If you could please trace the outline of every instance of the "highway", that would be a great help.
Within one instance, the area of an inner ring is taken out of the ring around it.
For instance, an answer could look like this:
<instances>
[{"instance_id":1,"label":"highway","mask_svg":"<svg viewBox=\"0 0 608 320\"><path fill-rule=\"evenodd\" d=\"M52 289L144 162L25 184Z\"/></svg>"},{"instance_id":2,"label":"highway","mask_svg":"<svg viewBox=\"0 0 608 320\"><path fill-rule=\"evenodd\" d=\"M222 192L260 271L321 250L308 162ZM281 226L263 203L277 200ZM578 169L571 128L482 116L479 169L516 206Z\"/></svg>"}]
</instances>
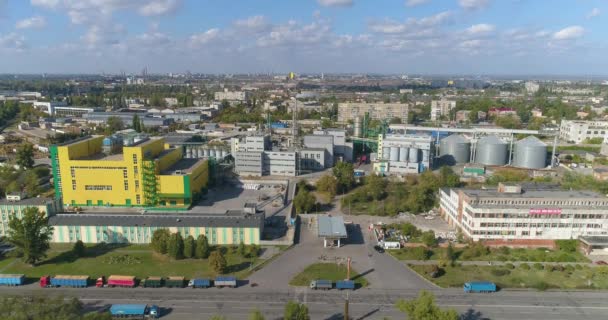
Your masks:
<instances>
[{"instance_id":1,"label":"highway","mask_svg":"<svg viewBox=\"0 0 608 320\"><path fill-rule=\"evenodd\" d=\"M212 289L93 288L79 289L57 288L39 288L35 284L21 287L0 287L0 294L5 295L15 294L22 295L50 294L81 298L89 310L101 310L114 303L154 303L163 308L163 319L207 319L216 314L224 315L229 319L246 319L251 310L259 308L269 320L281 318L284 304L291 299L308 304L312 319L341 319L347 293L343 291L315 291L305 288L293 288L286 290L270 290L259 287L244 286L236 289ZM605 292L576 291L571 292L504 291L491 294L465 294L459 289L432 290L441 306L455 308L469 320L498 319L539 320L543 319L560 320L605 319L608 312ZM386 316L395 319L404 319L403 315L394 308L395 301L400 298L411 299L419 293L417 289L396 290L360 289L349 293L350 315L353 319L381 319Z\"/></svg>"}]
</instances>

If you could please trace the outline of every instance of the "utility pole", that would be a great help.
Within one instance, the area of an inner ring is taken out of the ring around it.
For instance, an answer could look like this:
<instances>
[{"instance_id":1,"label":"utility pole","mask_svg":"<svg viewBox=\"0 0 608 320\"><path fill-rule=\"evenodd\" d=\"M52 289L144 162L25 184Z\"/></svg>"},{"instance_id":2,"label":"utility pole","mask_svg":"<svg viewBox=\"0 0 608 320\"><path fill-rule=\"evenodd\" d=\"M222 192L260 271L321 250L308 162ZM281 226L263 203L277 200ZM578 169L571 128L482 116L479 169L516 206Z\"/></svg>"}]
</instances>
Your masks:
<instances>
[{"instance_id":1,"label":"utility pole","mask_svg":"<svg viewBox=\"0 0 608 320\"><path fill-rule=\"evenodd\" d=\"M349 320L349 293L347 290L347 295L345 300L344 311L344 320Z\"/></svg>"}]
</instances>

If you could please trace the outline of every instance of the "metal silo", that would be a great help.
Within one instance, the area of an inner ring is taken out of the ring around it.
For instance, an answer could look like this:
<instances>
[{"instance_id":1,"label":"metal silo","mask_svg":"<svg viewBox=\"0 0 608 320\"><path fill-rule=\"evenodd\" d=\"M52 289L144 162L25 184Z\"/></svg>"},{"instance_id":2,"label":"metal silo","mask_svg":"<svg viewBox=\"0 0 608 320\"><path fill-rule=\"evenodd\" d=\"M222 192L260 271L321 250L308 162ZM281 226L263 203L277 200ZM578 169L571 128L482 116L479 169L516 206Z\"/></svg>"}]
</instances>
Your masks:
<instances>
[{"instance_id":1,"label":"metal silo","mask_svg":"<svg viewBox=\"0 0 608 320\"><path fill-rule=\"evenodd\" d=\"M533 169L538 169L546 167L547 163L547 145L534 136L529 136L515 143L514 147L513 166L517 167Z\"/></svg>"},{"instance_id":2,"label":"metal silo","mask_svg":"<svg viewBox=\"0 0 608 320\"><path fill-rule=\"evenodd\" d=\"M227 151L224 149L222 149L221 152L221 157L219 158L224 159L227 155Z\"/></svg>"},{"instance_id":3,"label":"metal silo","mask_svg":"<svg viewBox=\"0 0 608 320\"><path fill-rule=\"evenodd\" d=\"M409 148L405 147L401 147L399 150L399 162L407 162L408 157L409 153Z\"/></svg>"},{"instance_id":4,"label":"metal silo","mask_svg":"<svg viewBox=\"0 0 608 320\"><path fill-rule=\"evenodd\" d=\"M453 165L457 163L468 163L470 159L470 153L471 145L469 141L464 137L460 135L450 135L440 141L440 157L445 164L449 165Z\"/></svg>"},{"instance_id":5,"label":"metal silo","mask_svg":"<svg viewBox=\"0 0 608 320\"><path fill-rule=\"evenodd\" d=\"M382 158L383 160L387 160L390 159L390 148L388 147L384 147L382 150Z\"/></svg>"},{"instance_id":6,"label":"metal silo","mask_svg":"<svg viewBox=\"0 0 608 320\"><path fill-rule=\"evenodd\" d=\"M362 121L361 117L356 117L354 123L354 136L357 137L361 137L362 135Z\"/></svg>"},{"instance_id":7,"label":"metal silo","mask_svg":"<svg viewBox=\"0 0 608 320\"><path fill-rule=\"evenodd\" d=\"M203 155L203 151L200 146L196 146L195 149L196 150L196 154L195 158L201 158Z\"/></svg>"},{"instance_id":8,"label":"metal silo","mask_svg":"<svg viewBox=\"0 0 608 320\"><path fill-rule=\"evenodd\" d=\"M190 147L186 147L186 156L184 157L188 158L192 158L192 148Z\"/></svg>"},{"instance_id":9,"label":"metal silo","mask_svg":"<svg viewBox=\"0 0 608 320\"><path fill-rule=\"evenodd\" d=\"M420 161L419 156L419 149L417 148L410 148L409 151L409 162L414 163L416 163Z\"/></svg>"},{"instance_id":10,"label":"metal silo","mask_svg":"<svg viewBox=\"0 0 608 320\"><path fill-rule=\"evenodd\" d=\"M476 151L476 155L475 162L486 165L504 165L507 163L508 147L507 143L495 136L487 136L477 141Z\"/></svg>"},{"instance_id":11,"label":"metal silo","mask_svg":"<svg viewBox=\"0 0 608 320\"><path fill-rule=\"evenodd\" d=\"M210 150L209 148L205 148L203 152L204 152L204 157L207 157L207 159L210 155Z\"/></svg>"},{"instance_id":12,"label":"metal silo","mask_svg":"<svg viewBox=\"0 0 608 320\"><path fill-rule=\"evenodd\" d=\"M423 149L422 152L422 161L424 162L428 162L429 160L429 154L430 154L429 150Z\"/></svg>"},{"instance_id":13,"label":"metal silo","mask_svg":"<svg viewBox=\"0 0 608 320\"><path fill-rule=\"evenodd\" d=\"M216 155L216 150L214 149L208 149L210 150L210 154L209 157L213 157L213 159Z\"/></svg>"},{"instance_id":14,"label":"metal silo","mask_svg":"<svg viewBox=\"0 0 608 320\"><path fill-rule=\"evenodd\" d=\"M390 161L399 161L399 147L391 147L390 150Z\"/></svg>"}]
</instances>

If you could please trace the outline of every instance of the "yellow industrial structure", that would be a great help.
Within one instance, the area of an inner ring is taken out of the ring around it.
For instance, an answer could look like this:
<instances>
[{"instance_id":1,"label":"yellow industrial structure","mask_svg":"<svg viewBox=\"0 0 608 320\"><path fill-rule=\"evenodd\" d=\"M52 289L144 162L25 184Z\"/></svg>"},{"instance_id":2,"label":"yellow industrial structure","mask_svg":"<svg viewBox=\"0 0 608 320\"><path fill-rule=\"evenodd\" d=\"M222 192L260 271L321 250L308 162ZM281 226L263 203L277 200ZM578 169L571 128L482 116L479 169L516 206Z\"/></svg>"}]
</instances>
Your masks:
<instances>
[{"instance_id":1,"label":"yellow industrial structure","mask_svg":"<svg viewBox=\"0 0 608 320\"><path fill-rule=\"evenodd\" d=\"M61 145L53 145L50 149L53 171L56 198L61 199L65 205L77 207L84 206L135 206L170 209L188 209L207 187L209 179L208 161L197 159L183 159L183 149L171 147L165 143L163 138L134 137L124 138L116 135L107 137L99 136L87 137Z\"/></svg>"}]
</instances>

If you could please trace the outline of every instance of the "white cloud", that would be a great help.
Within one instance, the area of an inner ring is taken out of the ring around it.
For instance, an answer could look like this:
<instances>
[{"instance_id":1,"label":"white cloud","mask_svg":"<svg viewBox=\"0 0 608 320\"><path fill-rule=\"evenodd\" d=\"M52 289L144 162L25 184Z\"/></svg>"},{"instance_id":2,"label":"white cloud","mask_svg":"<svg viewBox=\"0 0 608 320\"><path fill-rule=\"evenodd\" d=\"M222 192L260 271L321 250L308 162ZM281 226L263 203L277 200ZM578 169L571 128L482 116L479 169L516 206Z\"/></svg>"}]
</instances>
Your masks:
<instances>
[{"instance_id":1,"label":"white cloud","mask_svg":"<svg viewBox=\"0 0 608 320\"><path fill-rule=\"evenodd\" d=\"M321 6L332 7L348 7L353 5L355 1L351 0L317 0L317 1Z\"/></svg>"},{"instance_id":2,"label":"white cloud","mask_svg":"<svg viewBox=\"0 0 608 320\"><path fill-rule=\"evenodd\" d=\"M494 25L488 24L476 24L466 29L467 34L474 36L480 35L484 35L492 32L496 29Z\"/></svg>"},{"instance_id":3,"label":"white cloud","mask_svg":"<svg viewBox=\"0 0 608 320\"><path fill-rule=\"evenodd\" d=\"M428 3L431 0L406 0L405 5L409 7L412 7Z\"/></svg>"},{"instance_id":4,"label":"white cloud","mask_svg":"<svg viewBox=\"0 0 608 320\"><path fill-rule=\"evenodd\" d=\"M25 39L24 37L15 33L11 33L4 35L0 35L0 47L2 47L2 49L9 49L22 50L26 48Z\"/></svg>"},{"instance_id":5,"label":"white cloud","mask_svg":"<svg viewBox=\"0 0 608 320\"><path fill-rule=\"evenodd\" d=\"M181 3L181 0L152 0L138 8L139 13L144 16L157 16L167 14L175 11Z\"/></svg>"},{"instance_id":6,"label":"white cloud","mask_svg":"<svg viewBox=\"0 0 608 320\"><path fill-rule=\"evenodd\" d=\"M588 13L587 18L590 19L601 15L601 10L598 8L594 8Z\"/></svg>"},{"instance_id":7,"label":"white cloud","mask_svg":"<svg viewBox=\"0 0 608 320\"><path fill-rule=\"evenodd\" d=\"M467 10L475 10L484 8L489 4L489 0L459 0L459 5L463 8Z\"/></svg>"},{"instance_id":8,"label":"white cloud","mask_svg":"<svg viewBox=\"0 0 608 320\"><path fill-rule=\"evenodd\" d=\"M429 28L437 26L447 21L451 16L451 12L445 11L428 17L424 17L419 19L411 18L402 23L392 20L386 20L378 22L378 21L370 23L370 30L377 33L392 34L411 32L417 32L424 33L429 31Z\"/></svg>"},{"instance_id":9,"label":"white cloud","mask_svg":"<svg viewBox=\"0 0 608 320\"><path fill-rule=\"evenodd\" d=\"M238 27L250 29L259 29L268 26L268 23L265 17L260 15L256 15L258 16L253 16L246 19L241 20L237 20L234 24Z\"/></svg>"},{"instance_id":10,"label":"white cloud","mask_svg":"<svg viewBox=\"0 0 608 320\"><path fill-rule=\"evenodd\" d=\"M585 31L584 27L578 26L571 26L565 28L558 31L553 34L553 39L556 40L570 40L579 38L583 36Z\"/></svg>"},{"instance_id":11,"label":"white cloud","mask_svg":"<svg viewBox=\"0 0 608 320\"><path fill-rule=\"evenodd\" d=\"M218 39L220 32L220 30L216 28L213 28L201 33L193 34L190 38L190 44L194 46L198 46L206 44L214 40Z\"/></svg>"},{"instance_id":12,"label":"white cloud","mask_svg":"<svg viewBox=\"0 0 608 320\"><path fill-rule=\"evenodd\" d=\"M36 28L41 28L45 26L46 26L46 20L44 17L40 16L35 16L33 17L27 18L16 22L15 28L19 29Z\"/></svg>"}]
</instances>

